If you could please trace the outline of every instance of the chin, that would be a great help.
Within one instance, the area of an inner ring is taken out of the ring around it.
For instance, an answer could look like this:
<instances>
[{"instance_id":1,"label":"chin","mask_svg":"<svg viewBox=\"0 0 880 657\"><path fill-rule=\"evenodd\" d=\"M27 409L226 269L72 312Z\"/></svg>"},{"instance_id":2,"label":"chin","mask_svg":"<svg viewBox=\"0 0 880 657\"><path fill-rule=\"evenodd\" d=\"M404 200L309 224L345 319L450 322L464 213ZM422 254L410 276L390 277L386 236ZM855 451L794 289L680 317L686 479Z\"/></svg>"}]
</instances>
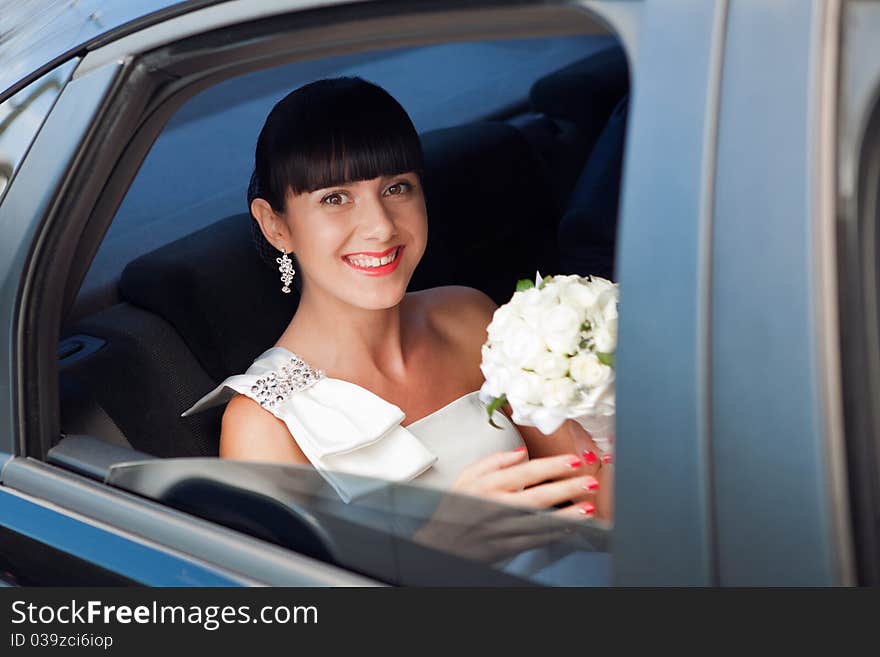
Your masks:
<instances>
[{"instance_id":1,"label":"chin","mask_svg":"<svg viewBox=\"0 0 880 657\"><path fill-rule=\"evenodd\" d=\"M355 273L353 279L350 271L346 271L346 275L340 278L334 286L341 298L354 307L371 310L382 310L392 308L400 304L406 293L414 268L411 261L407 258L402 260L398 269L389 275L369 276Z\"/></svg>"},{"instance_id":2,"label":"chin","mask_svg":"<svg viewBox=\"0 0 880 657\"><path fill-rule=\"evenodd\" d=\"M353 306L364 309L373 310L382 310L392 308L398 305L404 297L406 292L406 285L402 285L364 286L358 291L352 290L346 300Z\"/></svg>"}]
</instances>

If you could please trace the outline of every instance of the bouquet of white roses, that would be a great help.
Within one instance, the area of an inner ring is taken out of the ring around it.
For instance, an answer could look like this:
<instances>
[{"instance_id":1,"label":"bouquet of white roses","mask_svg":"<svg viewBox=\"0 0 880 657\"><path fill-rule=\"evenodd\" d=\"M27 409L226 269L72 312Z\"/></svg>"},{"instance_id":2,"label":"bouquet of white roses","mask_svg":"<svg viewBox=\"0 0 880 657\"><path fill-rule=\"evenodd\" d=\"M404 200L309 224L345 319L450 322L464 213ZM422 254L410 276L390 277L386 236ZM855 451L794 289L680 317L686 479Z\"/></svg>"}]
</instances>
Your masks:
<instances>
[{"instance_id":1,"label":"bouquet of white roses","mask_svg":"<svg viewBox=\"0 0 880 657\"><path fill-rule=\"evenodd\" d=\"M489 418L505 402L510 404L514 422L526 426L535 426L546 435L554 432L567 419L574 419L590 433L599 448L606 452L610 447L615 409L614 380L614 362L617 342L618 286L603 278L572 275L541 278L539 273L534 284L527 280L520 281L511 300L497 309L488 328L488 339L482 348L481 370L485 378L479 398L488 405Z\"/></svg>"}]
</instances>

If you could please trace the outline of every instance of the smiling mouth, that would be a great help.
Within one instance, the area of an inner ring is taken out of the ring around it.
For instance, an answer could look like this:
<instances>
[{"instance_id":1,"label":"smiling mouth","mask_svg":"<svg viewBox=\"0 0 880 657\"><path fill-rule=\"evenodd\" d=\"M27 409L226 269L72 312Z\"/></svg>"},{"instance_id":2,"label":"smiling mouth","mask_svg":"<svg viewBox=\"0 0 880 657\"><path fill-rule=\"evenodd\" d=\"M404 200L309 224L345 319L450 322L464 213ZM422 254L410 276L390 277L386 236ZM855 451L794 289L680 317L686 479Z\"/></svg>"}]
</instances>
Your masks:
<instances>
[{"instance_id":1,"label":"smiling mouth","mask_svg":"<svg viewBox=\"0 0 880 657\"><path fill-rule=\"evenodd\" d=\"M361 253L342 256L343 261L348 265L358 271L369 274L378 275L390 273L396 269L399 263L401 253L404 247L398 246L380 254L373 254Z\"/></svg>"}]
</instances>

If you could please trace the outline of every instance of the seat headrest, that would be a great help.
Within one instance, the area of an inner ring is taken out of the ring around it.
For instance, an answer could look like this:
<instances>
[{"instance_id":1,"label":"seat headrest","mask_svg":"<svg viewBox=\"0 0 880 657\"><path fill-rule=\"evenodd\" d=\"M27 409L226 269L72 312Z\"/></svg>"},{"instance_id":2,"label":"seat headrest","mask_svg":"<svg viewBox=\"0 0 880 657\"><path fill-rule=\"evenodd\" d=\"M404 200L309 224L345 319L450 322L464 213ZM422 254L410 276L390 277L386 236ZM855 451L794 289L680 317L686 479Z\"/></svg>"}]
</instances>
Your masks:
<instances>
[{"instance_id":1,"label":"seat headrest","mask_svg":"<svg viewBox=\"0 0 880 657\"><path fill-rule=\"evenodd\" d=\"M208 374L216 381L246 370L261 349L272 345L287 325L298 304L299 296L295 289L289 294L282 293L279 276L262 261L252 243L249 213L228 217L134 260L124 269L120 283L120 297L166 319L176 330Z\"/></svg>"},{"instance_id":2,"label":"seat headrest","mask_svg":"<svg viewBox=\"0 0 880 657\"><path fill-rule=\"evenodd\" d=\"M501 122L481 122L458 127L427 132L422 137L426 163L425 187L429 222L429 246L413 278L411 289L453 284L470 286L482 290L499 304L508 301L519 278L534 278L536 269L555 266L555 233L561 211L552 193L545 165L519 130Z\"/></svg>"},{"instance_id":3,"label":"seat headrest","mask_svg":"<svg viewBox=\"0 0 880 657\"><path fill-rule=\"evenodd\" d=\"M413 290L448 284L469 285L483 290L498 302L508 301L518 278L533 278L537 268L545 273L555 260L555 236L560 209L553 203L544 166L520 132L507 124L487 122L428 132L421 136L426 161L425 185L429 224L428 246L409 288ZM217 380L245 371L257 355L274 344L288 324L299 302L298 293L282 294L278 274L261 260L251 240L250 215L244 214L228 217L132 261L121 275L120 294L125 300L164 317L178 332L209 375Z\"/></svg>"},{"instance_id":4,"label":"seat headrest","mask_svg":"<svg viewBox=\"0 0 880 657\"><path fill-rule=\"evenodd\" d=\"M617 103L629 89L629 73L625 52L621 46L614 45L590 55L536 81L530 89L530 104L533 110L551 117L570 121L590 132L601 128Z\"/></svg>"},{"instance_id":5,"label":"seat headrest","mask_svg":"<svg viewBox=\"0 0 880 657\"><path fill-rule=\"evenodd\" d=\"M613 278L614 258L614 249L616 241L628 107L628 94L620 100L599 137L585 167L577 181L559 225L559 245L561 265L571 273L583 275L595 274L607 278Z\"/></svg>"}]
</instances>

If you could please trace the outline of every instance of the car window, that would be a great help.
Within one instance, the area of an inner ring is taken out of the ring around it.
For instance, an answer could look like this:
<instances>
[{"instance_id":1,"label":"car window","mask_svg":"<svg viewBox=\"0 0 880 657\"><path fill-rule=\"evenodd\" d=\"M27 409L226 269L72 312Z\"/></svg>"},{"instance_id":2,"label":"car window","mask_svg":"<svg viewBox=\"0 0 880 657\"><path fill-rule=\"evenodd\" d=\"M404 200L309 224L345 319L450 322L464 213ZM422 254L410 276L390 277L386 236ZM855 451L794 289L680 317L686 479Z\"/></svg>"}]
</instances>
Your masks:
<instances>
[{"instance_id":1,"label":"car window","mask_svg":"<svg viewBox=\"0 0 880 657\"><path fill-rule=\"evenodd\" d=\"M369 494L341 502L312 469L217 460L223 404L185 414L196 402L228 377L242 373L276 340L295 312L298 294L280 294L276 264L268 268L252 242L253 223L244 201L256 137L271 106L290 90L321 76L357 75L383 86L410 112L425 151L425 186L430 225L428 249L411 282L411 291L446 285L473 286L500 304L510 299L520 279L534 278L537 271L613 277L618 201L629 95L628 67L623 49L613 37L592 35L455 44L354 54L258 71L211 87L190 99L168 122L144 160L100 246L71 313L64 321L58 361L62 435L48 455L51 463L273 542L393 583L419 583L403 552L429 552L460 562L473 583L499 582L559 585L604 585L610 583L609 525L599 521L575 524L547 514L438 491L417 481L371 480ZM521 536L505 554L469 552L450 535L491 542L487 528ZM479 431L493 432L483 407L478 407ZM474 393L454 400L478 408ZM398 560L375 565L381 554L398 554ZM298 522L304 531L291 533L285 522ZM464 429L450 441L465 441L470 434ZM99 442L80 448L84 436ZM123 460L127 467L104 467Z\"/></svg>"},{"instance_id":2,"label":"car window","mask_svg":"<svg viewBox=\"0 0 880 657\"><path fill-rule=\"evenodd\" d=\"M207 90L188 101L169 122L148 155L124 199L81 288L73 315L84 315L113 300L122 268L136 257L230 215L246 211L245 193L253 162L253 146L262 123L274 103L291 90L316 78L355 74L383 86L403 104L420 133L474 121L500 114L516 114L527 110L528 91L535 80L615 44L612 36L586 36L447 44L427 47L365 52L297 63L232 79Z\"/></svg>"},{"instance_id":3,"label":"car window","mask_svg":"<svg viewBox=\"0 0 880 657\"><path fill-rule=\"evenodd\" d=\"M53 104L74 68L74 62L68 62L29 84L0 104L0 200Z\"/></svg>"},{"instance_id":4,"label":"car window","mask_svg":"<svg viewBox=\"0 0 880 657\"><path fill-rule=\"evenodd\" d=\"M606 586L610 584L610 533L607 527L556 519L546 514L410 483L403 484L338 473L369 492L346 504L312 467L211 459L156 459L115 465L106 480L111 485L319 559L398 585L489 585ZM436 571L423 568L427 558L444 565Z\"/></svg>"}]
</instances>

